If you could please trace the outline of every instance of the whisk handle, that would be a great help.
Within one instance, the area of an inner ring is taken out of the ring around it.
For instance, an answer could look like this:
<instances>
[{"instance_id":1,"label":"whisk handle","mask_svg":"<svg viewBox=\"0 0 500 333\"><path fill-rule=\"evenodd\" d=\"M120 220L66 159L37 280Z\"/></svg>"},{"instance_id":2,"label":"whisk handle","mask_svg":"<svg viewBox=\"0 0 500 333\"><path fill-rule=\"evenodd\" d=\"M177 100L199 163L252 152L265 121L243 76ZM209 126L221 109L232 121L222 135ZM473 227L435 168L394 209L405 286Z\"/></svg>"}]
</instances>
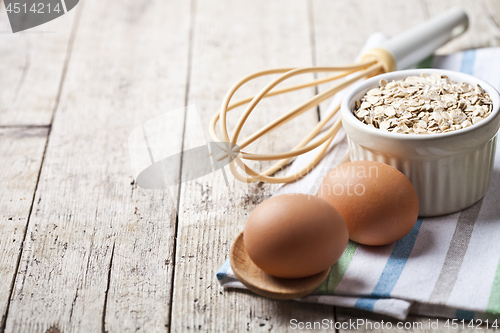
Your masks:
<instances>
[{"instance_id":1,"label":"whisk handle","mask_svg":"<svg viewBox=\"0 0 500 333\"><path fill-rule=\"evenodd\" d=\"M397 69L404 69L419 62L429 56L438 48L450 40L462 34L468 27L469 21L467 15L463 9L459 8L453 8L443 13L434 17L424 23L394 37L388 40L378 47L389 52L395 60Z\"/></svg>"}]
</instances>

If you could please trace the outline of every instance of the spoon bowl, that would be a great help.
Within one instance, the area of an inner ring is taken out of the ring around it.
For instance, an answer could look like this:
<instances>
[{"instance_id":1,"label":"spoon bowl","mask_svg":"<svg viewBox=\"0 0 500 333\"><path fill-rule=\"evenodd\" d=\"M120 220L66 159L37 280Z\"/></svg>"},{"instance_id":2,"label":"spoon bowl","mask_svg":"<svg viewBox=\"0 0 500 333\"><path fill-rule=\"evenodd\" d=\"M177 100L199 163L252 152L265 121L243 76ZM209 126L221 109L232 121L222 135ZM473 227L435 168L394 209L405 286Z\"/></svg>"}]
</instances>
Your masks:
<instances>
[{"instance_id":1,"label":"spoon bowl","mask_svg":"<svg viewBox=\"0 0 500 333\"><path fill-rule=\"evenodd\" d=\"M230 256L230 261L232 269L236 277L241 282L250 290L259 295L275 299L283 299L281 300L300 298L308 295L312 293L321 286L328 276L330 268L317 274L303 278L295 278L291 279L274 277L266 273L256 266L249 257L244 245L243 238L243 231L237 237L231 249Z\"/></svg>"}]
</instances>

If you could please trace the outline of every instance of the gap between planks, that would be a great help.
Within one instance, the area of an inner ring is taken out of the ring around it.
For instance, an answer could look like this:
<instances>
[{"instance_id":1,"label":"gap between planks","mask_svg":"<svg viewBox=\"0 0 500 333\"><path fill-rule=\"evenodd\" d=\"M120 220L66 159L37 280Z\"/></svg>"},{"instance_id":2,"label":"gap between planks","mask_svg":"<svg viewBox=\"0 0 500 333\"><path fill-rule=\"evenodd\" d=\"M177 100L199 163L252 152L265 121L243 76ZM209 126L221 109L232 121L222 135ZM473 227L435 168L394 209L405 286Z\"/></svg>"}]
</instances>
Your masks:
<instances>
[{"instance_id":1,"label":"gap between planks","mask_svg":"<svg viewBox=\"0 0 500 333\"><path fill-rule=\"evenodd\" d=\"M0 129L30 129L47 128L51 129L51 124L43 125L34 125L16 124L11 124L7 125L0 125Z\"/></svg>"},{"instance_id":2,"label":"gap between planks","mask_svg":"<svg viewBox=\"0 0 500 333\"><path fill-rule=\"evenodd\" d=\"M168 332L171 332L172 324L172 309L175 281L176 264L177 242L179 218L180 199L182 186L182 182L180 181L177 192L176 215L174 229L172 263L172 267L170 291L168 322ZM188 57L186 75L186 82L184 100L184 108L188 107L191 72L193 55L193 37L196 12L196 0L190 0L190 16L188 38ZM184 141L186 129L186 120L187 112L184 112L184 116L182 133L181 152L179 172L179 181L182 180L182 172L184 152Z\"/></svg>"}]
</instances>

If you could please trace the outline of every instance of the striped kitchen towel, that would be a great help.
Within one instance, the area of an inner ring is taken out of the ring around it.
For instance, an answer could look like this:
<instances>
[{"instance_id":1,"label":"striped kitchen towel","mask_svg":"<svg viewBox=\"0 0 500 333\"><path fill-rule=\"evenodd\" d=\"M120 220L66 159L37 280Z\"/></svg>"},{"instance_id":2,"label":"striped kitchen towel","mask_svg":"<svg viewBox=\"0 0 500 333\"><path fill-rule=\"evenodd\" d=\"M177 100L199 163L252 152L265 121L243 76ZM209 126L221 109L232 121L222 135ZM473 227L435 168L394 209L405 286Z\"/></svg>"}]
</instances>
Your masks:
<instances>
[{"instance_id":1,"label":"striped kitchen towel","mask_svg":"<svg viewBox=\"0 0 500 333\"><path fill-rule=\"evenodd\" d=\"M339 262L334 265L325 283L312 295L299 300L361 309L391 316L400 319L405 319L408 314L413 314L465 319L500 319L500 154L497 153L491 184L485 197L473 206L460 212L445 216L419 219L411 232L404 238L391 245L379 247L369 247L350 242ZM448 69L467 73L485 80L500 90L500 48L484 48L430 58L419 66ZM280 187L275 194L290 193L316 194L321 181L329 170L340 163L341 158L348 152L345 132L341 132L335 139L328 154L312 172L299 181ZM217 273L217 277L223 288L245 288L235 277L227 260ZM292 166L290 172L300 169L311 156L299 156Z\"/></svg>"}]
</instances>

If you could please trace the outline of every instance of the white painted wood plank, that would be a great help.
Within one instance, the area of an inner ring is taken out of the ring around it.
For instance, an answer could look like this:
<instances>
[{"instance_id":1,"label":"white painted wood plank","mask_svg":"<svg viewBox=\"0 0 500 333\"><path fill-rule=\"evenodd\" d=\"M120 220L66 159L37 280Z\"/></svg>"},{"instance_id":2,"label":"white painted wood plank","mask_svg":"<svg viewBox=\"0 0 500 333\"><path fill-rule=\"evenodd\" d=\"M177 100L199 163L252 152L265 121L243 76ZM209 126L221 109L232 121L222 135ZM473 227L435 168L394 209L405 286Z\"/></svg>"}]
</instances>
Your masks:
<instances>
[{"instance_id":1,"label":"white painted wood plank","mask_svg":"<svg viewBox=\"0 0 500 333\"><path fill-rule=\"evenodd\" d=\"M189 27L189 2L139 1L106 2L95 0L81 1L76 10L82 12L58 109L54 120L17 279L7 322L6 332L42 332L53 326L64 332L88 332L165 331L168 324L174 227L176 199L166 191L138 190L132 182L127 143L128 134L144 121L162 113L183 106L187 73L187 39ZM182 127L170 135L182 135Z\"/></svg>"},{"instance_id":2,"label":"white painted wood plank","mask_svg":"<svg viewBox=\"0 0 500 333\"><path fill-rule=\"evenodd\" d=\"M172 332L194 330L213 332L268 331L286 332L290 329L289 321L294 318L301 320L308 320L328 318L333 320L333 308L329 306L270 300L247 292L222 290L214 274L226 259L233 240L242 229L250 212L273 192L274 186L259 184L246 185L238 182L229 174L230 186L226 187L220 171L214 174L183 184L181 188L173 302L172 307ZM306 1L226 1L210 2L199 1L196 7L192 69L190 80L189 104L196 104L205 127L213 113L217 111L227 90L241 77L254 71L271 67L302 66L312 64ZM287 127L282 128L268 138L249 147L249 151L283 151L293 145L317 121L316 112L312 110ZM254 131L281 114L291 106L312 96L313 89L273 99L259 107L247 122L246 134ZM191 143L191 124L188 119L184 146L189 147ZM250 85L243 97L266 82L268 78ZM234 125L235 117L231 117L230 123Z\"/></svg>"},{"instance_id":3,"label":"white painted wood plank","mask_svg":"<svg viewBox=\"0 0 500 333\"><path fill-rule=\"evenodd\" d=\"M12 285L21 249L32 202L41 165L48 132L47 126L39 128L0 128L0 223L0 269L0 312L2 316L0 327L4 324Z\"/></svg>"},{"instance_id":4,"label":"white painted wood plank","mask_svg":"<svg viewBox=\"0 0 500 333\"><path fill-rule=\"evenodd\" d=\"M0 125L49 125L57 103L58 95L62 78L75 16L75 9L52 21L25 31L12 34L3 2L0 6L0 74Z\"/></svg>"}]
</instances>

